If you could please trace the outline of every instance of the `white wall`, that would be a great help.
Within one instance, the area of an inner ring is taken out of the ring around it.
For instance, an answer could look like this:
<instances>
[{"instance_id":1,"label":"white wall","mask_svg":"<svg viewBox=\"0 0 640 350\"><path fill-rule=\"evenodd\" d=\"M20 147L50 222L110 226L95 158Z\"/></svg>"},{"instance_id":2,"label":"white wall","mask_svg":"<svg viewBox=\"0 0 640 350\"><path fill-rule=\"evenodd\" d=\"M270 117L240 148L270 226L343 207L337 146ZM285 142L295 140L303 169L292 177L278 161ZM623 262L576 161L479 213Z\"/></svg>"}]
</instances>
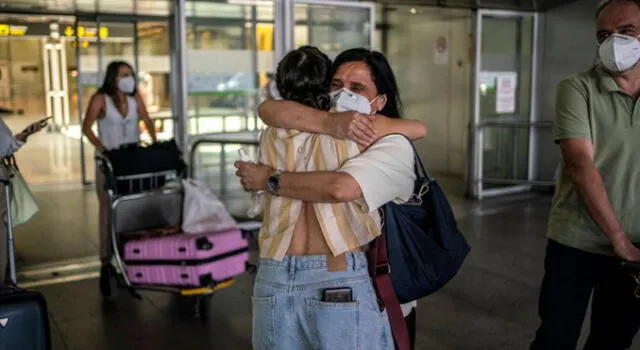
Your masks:
<instances>
[{"instance_id":1,"label":"white wall","mask_svg":"<svg viewBox=\"0 0 640 350\"><path fill-rule=\"evenodd\" d=\"M471 11L465 9L421 8L398 6L388 14L389 25L387 55L396 74L405 108L404 118L424 120L428 127L428 136L417 143L418 150L429 171L457 175L466 174L469 114L471 99L470 93L471 53ZM441 65L435 63L435 42L439 36L446 37L448 44L448 56ZM410 9L415 8L415 15Z\"/></svg>"}]
</instances>

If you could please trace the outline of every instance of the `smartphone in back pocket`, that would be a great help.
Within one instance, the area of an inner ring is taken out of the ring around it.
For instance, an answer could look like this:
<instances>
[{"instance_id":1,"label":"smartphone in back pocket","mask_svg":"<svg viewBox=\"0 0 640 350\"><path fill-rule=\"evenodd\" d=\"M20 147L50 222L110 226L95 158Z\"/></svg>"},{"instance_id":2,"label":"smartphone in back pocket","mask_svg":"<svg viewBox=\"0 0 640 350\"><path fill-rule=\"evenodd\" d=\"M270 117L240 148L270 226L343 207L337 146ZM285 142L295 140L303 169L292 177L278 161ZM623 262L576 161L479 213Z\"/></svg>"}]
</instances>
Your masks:
<instances>
[{"instance_id":1,"label":"smartphone in back pocket","mask_svg":"<svg viewBox=\"0 0 640 350\"><path fill-rule=\"evenodd\" d=\"M322 299L323 302L342 303L348 303L353 302L353 295L351 287L344 287L342 288L332 288L324 289Z\"/></svg>"}]
</instances>

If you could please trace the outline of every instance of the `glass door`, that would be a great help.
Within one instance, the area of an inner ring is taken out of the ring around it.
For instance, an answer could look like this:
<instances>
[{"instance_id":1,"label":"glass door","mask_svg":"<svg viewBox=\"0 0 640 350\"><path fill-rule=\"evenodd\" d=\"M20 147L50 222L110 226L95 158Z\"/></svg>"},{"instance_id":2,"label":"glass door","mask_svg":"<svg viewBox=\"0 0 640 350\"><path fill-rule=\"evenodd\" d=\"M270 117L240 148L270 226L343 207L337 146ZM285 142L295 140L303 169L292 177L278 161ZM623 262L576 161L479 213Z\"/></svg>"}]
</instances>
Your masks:
<instances>
[{"instance_id":1,"label":"glass door","mask_svg":"<svg viewBox=\"0 0 640 350\"><path fill-rule=\"evenodd\" d=\"M313 0L300 0L295 2L294 15L294 47L305 45L312 45L317 47L333 59L341 52L347 49L361 47L373 49L375 41L375 4L366 2L356 2Z\"/></svg>"},{"instance_id":2,"label":"glass door","mask_svg":"<svg viewBox=\"0 0 640 350\"><path fill-rule=\"evenodd\" d=\"M476 51L474 97L474 105L472 116L470 164L471 173L469 179L470 194L477 199L504 194L530 190L535 171L532 151L536 149L533 144L536 125L535 96L537 33L538 19L537 14L507 11L479 10L476 19Z\"/></svg>"}]
</instances>

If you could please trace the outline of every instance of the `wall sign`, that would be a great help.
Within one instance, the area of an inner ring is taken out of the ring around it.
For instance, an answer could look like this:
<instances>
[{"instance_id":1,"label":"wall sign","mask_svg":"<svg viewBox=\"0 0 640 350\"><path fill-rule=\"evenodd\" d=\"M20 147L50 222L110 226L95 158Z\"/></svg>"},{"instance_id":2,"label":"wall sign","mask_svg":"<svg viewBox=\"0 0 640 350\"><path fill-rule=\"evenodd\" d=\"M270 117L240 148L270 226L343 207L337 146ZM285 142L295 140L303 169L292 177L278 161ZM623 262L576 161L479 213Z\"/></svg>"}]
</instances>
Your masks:
<instances>
[{"instance_id":1,"label":"wall sign","mask_svg":"<svg viewBox=\"0 0 640 350\"><path fill-rule=\"evenodd\" d=\"M15 37L28 36L49 36L51 32L50 27L48 23L0 23L0 37L6 37L11 36Z\"/></svg>"},{"instance_id":2,"label":"wall sign","mask_svg":"<svg viewBox=\"0 0 640 350\"><path fill-rule=\"evenodd\" d=\"M104 26L100 26L99 29L94 27L77 26L77 37L82 38L90 38L99 37L103 39L109 37L110 31L108 27ZM69 25L65 27L64 31L64 35L68 37L74 36L75 32L74 26Z\"/></svg>"},{"instance_id":3,"label":"wall sign","mask_svg":"<svg viewBox=\"0 0 640 350\"><path fill-rule=\"evenodd\" d=\"M437 65L445 65L449 63L449 46L448 39L444 36L438 36L434 42L434 63Z\"/></svg>"},{"instance_id":4,"label":"wall sign","mask_svg":"<svg viewBox=\"0 0 640 350\"><path fill-rule=\"evenodd\" d=\"M496 113L514 113L516 108L516 93L517 77L517 73L513 72L505 73L497 76L496 103Z\"/></svg>"}]
</instances>

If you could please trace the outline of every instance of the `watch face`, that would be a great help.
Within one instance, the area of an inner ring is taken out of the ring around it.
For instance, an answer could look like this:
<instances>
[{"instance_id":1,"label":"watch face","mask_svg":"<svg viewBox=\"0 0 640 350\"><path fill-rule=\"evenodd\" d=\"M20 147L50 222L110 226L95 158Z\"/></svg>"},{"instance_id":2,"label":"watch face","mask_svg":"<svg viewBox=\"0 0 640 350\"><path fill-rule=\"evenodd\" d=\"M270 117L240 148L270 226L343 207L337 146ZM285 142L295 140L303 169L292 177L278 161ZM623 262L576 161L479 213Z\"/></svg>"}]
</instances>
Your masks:
<instances>
[{"instance_id":1,"label":"watch face","mask_svg":"<svg viewBox=\"0 0 640 350\"><path fill-rule=\"evenodd\" d=\"M280 187L280 179L279 174L273 174L267 181L267 186L271 193L277 195L278 192Z\"/></svg>"}]
</instances>

